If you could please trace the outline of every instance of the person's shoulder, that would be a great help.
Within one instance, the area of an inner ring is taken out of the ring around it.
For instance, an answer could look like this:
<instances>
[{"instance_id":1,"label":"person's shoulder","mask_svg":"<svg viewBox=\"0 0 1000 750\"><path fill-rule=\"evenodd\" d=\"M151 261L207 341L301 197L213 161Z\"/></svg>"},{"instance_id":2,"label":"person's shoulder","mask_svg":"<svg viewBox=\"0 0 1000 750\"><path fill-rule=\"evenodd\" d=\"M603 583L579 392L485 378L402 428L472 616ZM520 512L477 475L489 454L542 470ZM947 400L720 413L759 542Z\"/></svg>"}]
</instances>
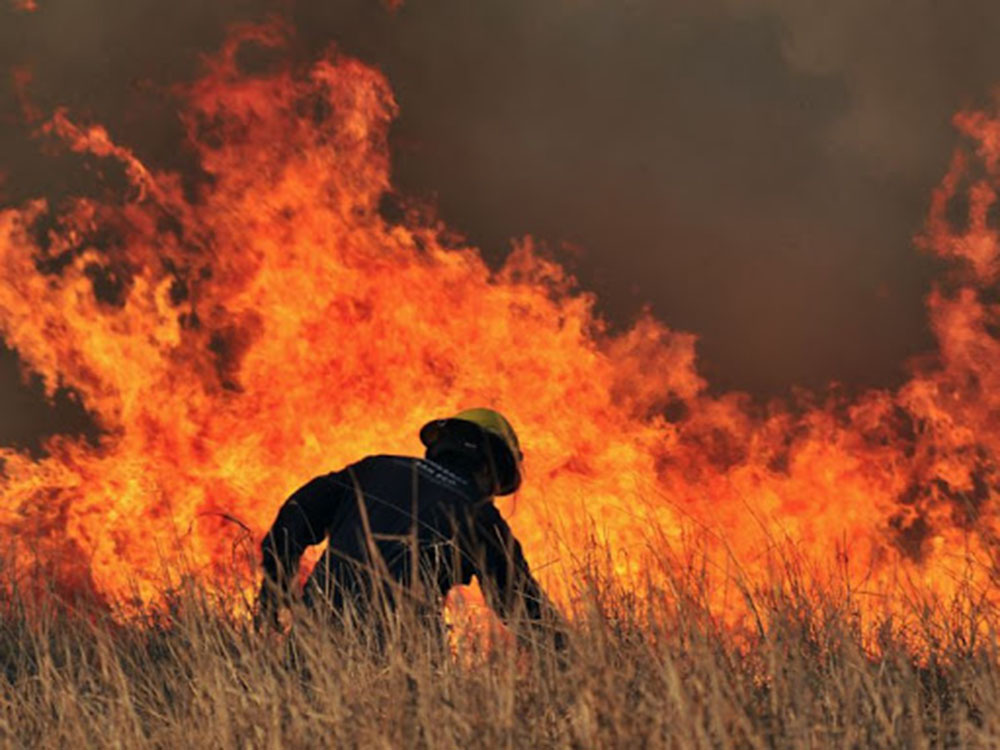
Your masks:
<instances>
[{"instance_id":1,"label":"person's shoulder","mask_svg":"<svg viewBox=\"0 0 1000 750\"><path fill-rule=\"evenodd\" d=\"M372 454L355 463L356 466L373 466L396 465L408 467L412 466L412 464L421 460L417 457L391 454Z\"/></svg>"},{"instance_id":2,"label":"person's shoulder","mask_svg":"<svg viewBox=\"0 0 1000 750\"><path fill-rule=\"evenodd\" d=\"M502 514L492 500L488 498L482 500L475 505L476 515L478 521L481 525L495 527L506 528L507 524Z\"/></svg>"},{"instance_id":3,"label":"person's shoulder","mask_svg":"<svg viewBox=\"0 0 1000 750\"><path fill-rule=\"evenodd\" d=\"M367 456L337 469L316 477L311 484L323 484L336 488L349 490L354 488L356 482L366 487L375 478L385 479L402 473L404 469L408 471L416 459L410 457L380 454Z\"/></svg>"},{"instance_id":4,"label":"person's shoulder","mask_svg":"<svg viewBox=\"0 0 1000 750\"><path fill-rule=\"evenodd\" d=\"M418 458L409 456L386 454L374 454L365 457L345 467L338 472L345 474L351 471L362 473L376 472L381 473L403 470L412 470L413 464L420 462Z\"/></svg>"}]
</instances>

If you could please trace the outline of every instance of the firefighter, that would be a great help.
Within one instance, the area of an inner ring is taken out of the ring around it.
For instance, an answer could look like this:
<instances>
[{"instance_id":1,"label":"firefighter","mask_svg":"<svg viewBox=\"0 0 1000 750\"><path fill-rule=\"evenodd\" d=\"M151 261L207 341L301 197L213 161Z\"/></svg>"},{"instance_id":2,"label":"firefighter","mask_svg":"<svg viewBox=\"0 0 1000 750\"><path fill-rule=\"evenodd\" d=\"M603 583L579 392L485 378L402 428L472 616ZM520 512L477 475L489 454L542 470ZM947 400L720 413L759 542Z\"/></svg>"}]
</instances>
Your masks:
<instances>
[{"instance_id":1,"label":"firefighter","mask_svg":"<svg viewBox=\"0 0 1000 750\"><path fill-rule=\"evenodd\" d=\"M519 611L536 626L545 618L546 600L527 563L520 546L493 501L494 496L514 493L522 482L522 454L514 429L500 413L481 407L427 423L419 433L426 450L425 458L384 455L370 456L339 471L314 478L287 499L262 544L264 578L259 599L259 615L276 622L278 611L290 601L304 549L328 539L328 546L304 586L303 600L310 609L328 608L336 617L349 610L362 616L394 609L409 601L439 622L442 600L452 586L468 583L475 575L491 608L508 623Z\"/></svg>"}]
</instances>

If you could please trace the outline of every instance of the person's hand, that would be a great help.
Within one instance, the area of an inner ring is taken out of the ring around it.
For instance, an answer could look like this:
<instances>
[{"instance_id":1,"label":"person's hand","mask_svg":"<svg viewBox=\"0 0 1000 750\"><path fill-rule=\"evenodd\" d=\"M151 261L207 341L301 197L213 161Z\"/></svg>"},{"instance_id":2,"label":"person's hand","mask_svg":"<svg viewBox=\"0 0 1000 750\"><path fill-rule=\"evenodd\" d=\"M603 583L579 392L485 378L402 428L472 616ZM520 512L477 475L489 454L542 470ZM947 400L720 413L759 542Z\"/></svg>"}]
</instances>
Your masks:
<instances>
[{"instance_id":1,"label":"person's hand","mask_svg":"<svg viewBox=\"0 0 1000 750\"><path fill-rule=\"evenodd\" d=\"M292 613L286 602L276 592L274 584L266 580L262 584L256 602L253 619L254 629L259 633L266 630L286 635L292 624Z\"/></svg>"}]
</instances>

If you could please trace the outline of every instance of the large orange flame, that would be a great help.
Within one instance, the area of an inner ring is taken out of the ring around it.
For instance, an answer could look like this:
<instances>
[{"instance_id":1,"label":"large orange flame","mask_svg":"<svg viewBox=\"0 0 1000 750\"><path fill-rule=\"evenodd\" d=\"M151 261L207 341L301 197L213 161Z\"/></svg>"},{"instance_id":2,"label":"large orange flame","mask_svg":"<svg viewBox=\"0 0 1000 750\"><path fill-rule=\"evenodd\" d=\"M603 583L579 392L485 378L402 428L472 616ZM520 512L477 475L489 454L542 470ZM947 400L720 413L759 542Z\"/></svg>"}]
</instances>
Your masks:
<instances>
[{"instance_id":1,"label":"large orange flame","mask_svg":"<svg viewBox=\"0 0 1000 750\"><path fill-rule=\"evenodd\" d=\"M281 48L284 34L274 27L239 28L199 81L183 90L186 132L208 178L196 196L186 194L177 175L150 170L99 126L83 127L57 112L39 134L123 168L132 191L122 203L80 199L60 213L41 201L0 212L0 332L50 389L72 387L103 430L100 444L56 436L45 459L4 452L0 538L31 575L46 576L64 591L155 601L164 568L183 558L209 580L228 575L240 518L259 539L284 497L306 479L372 452L417 452L422 421L473 405L492 405L510 415L527 449L527 483L504 508L544 584L564 598L566 577L592 539L608 545L615 573L629 586L659 574L650 561L684 562L684 550L701 550L710 599L724 612L739 607L730 574L764 575L775 546L789 547L829 578L882 594L903 586L947 599L968 585L994 596L1000 444L1000 311L995 296L1000 266L994 208L1000 172L1000 120L979 112L959 115L954 123L978 148L977 159L958 157L934 197L923 245L954 263L954 274L934 288L927 305L939 347L898 391L796 396L796 404L759 406L740 394L709 396L696 369L693 336L675 332L648 316L622 335L610 335L565 271L523 242L499 272L491 272L474 248L454 246L440 226L387 223L377 209L391 182L386 131L397 107L384 76L355 60L332 56L303 71L289 68L252 77L239 72L235 55L244 42ZM960 230L947 220L967 200L967 220Z\"/></svg>"}]
</instances>

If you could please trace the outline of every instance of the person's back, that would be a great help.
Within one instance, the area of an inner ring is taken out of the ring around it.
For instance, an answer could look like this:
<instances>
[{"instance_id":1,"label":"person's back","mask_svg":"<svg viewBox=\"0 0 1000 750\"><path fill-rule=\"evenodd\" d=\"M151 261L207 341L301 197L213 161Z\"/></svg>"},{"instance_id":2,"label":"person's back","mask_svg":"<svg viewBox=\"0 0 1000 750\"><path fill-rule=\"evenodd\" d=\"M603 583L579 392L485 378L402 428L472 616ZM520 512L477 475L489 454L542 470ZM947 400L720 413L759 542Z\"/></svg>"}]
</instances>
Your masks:
<instances>
[{"instance_id":1,"label":"person's back","mask_svg":"<svg viewBox=\"0 0 1000 750\"><path fill-rule=\"evenodd\" d=\"M501 416L488 410L469 410L452 419L429 423L420 433L428 449L426 459L383 455L369 457L336 472L316 477L293 494L282 507L262 546L265 576L260 601L272 605L289 590L305 548L328 538L328 547L305 585L305 603L314 608L325 606L338 614L349 608L364 612L375 604L396 607L405 599L436 610L451 586L469 583L476 576L490 605L506 620L520 604L530 620L541 620L543 596L510 529L491 500L493 495L514 491L521 481L520 450L512 429Z\"/></svg>"}]
</instances>

